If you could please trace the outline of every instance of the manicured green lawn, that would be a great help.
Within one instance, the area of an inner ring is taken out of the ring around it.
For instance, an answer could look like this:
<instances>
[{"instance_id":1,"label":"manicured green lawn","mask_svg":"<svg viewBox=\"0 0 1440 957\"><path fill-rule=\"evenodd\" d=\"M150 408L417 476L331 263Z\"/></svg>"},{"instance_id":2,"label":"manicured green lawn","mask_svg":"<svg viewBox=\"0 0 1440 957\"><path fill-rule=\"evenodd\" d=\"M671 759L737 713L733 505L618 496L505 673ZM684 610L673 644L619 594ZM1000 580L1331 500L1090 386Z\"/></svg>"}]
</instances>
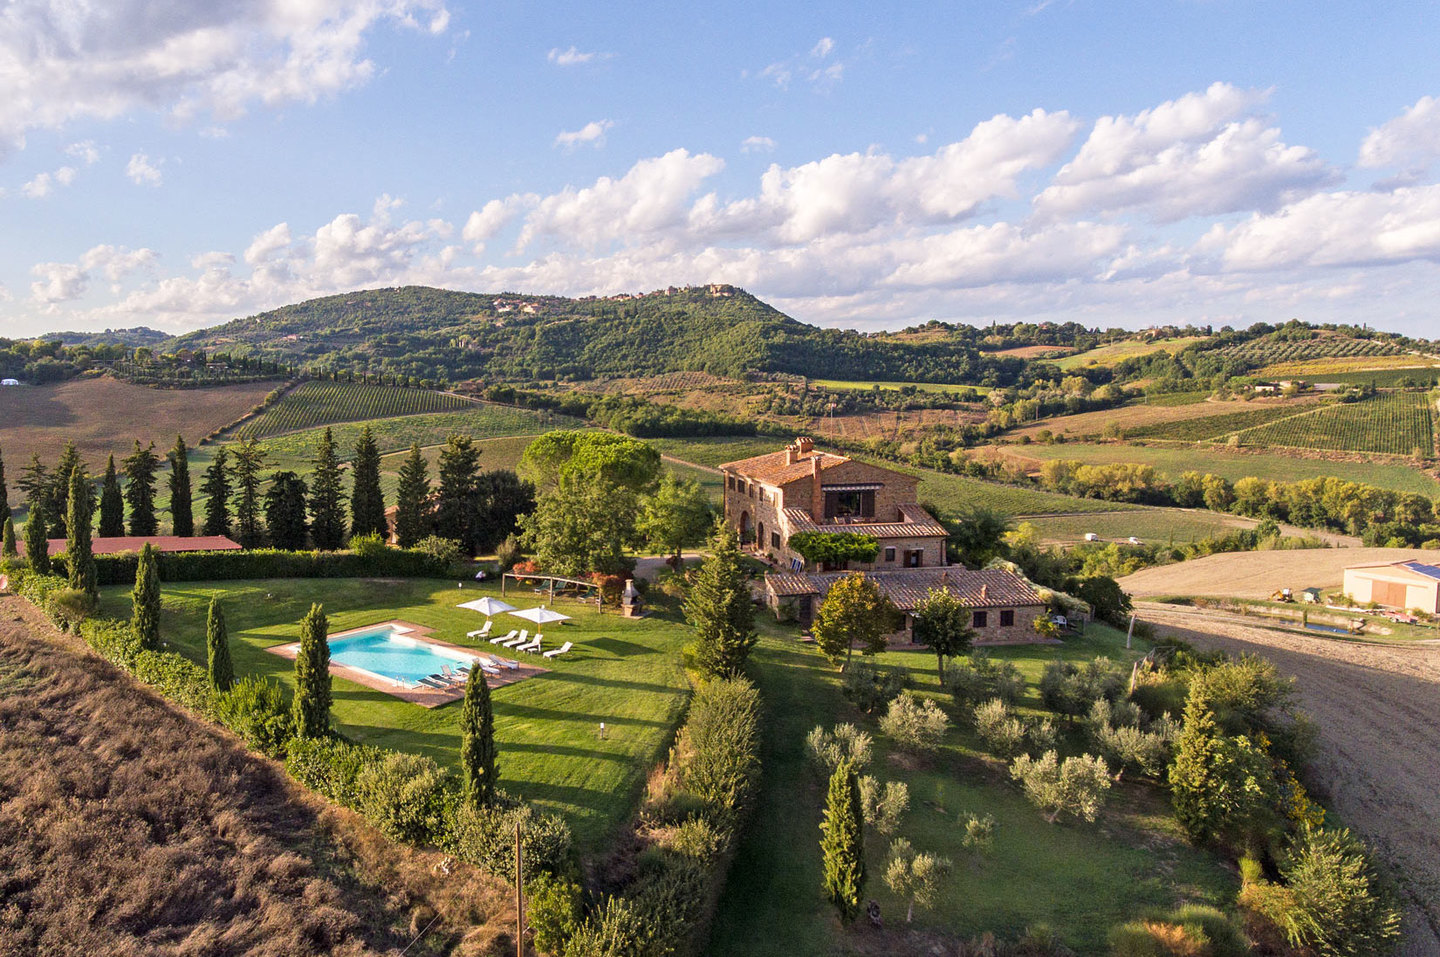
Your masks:
<instances>
[{"instance_id":1,"label":"manicured green lawn","mask_svg":"<svg viewBox=\"0 0 1440 957\"><path fill-rule=\"evenodd\" d=\"M1013 785L998 762L984 755L970 729L952 727L938 756L918 762L895 753L879 733L876 720L860 714L839 692L839 676L812 647L794 640L793 631L768 623L751 669L765 697L767 716L761 801L740 843L708 951L716 955L832 955L862 944L866 953L882 953L883 943L863 921L854 930L842 930L821 893L821 862L818 846L823 787L805 758L804 737L812 727L851 720L875 735L877 748L869 774L909 784L911 805L900 832L918 848L950 857L956 865L934 912L916 911L918 927L968 937L989 931L1012 938L1034 923L1047 923L1080 953L1103 953L1108 929L1153 907L1169 907L1183 900L1229 905L1238 886L1234 876L1209 855L1189 847L1176 836L1163 795L1153 786L1128 782L1114 790L1099 822L1048 824ZM1016 662L1033 685L1026 705L1037 706L1033 686L1046 662L1058 655L1082 660L1103 653L1125 661L1124 635L1102 626L1062 646L1037 646L992 652ZM879 901L887 928L903 927L904 905L883 886L886 839L871 833L867 838L868 881L863 897ZM916 651L880 655L880 662L910 667L917 692L936 695L949 711L949 696L939 697L933 657ZM981 856L962 849L960 819L963 813L992 814L997 823L994 850Z\"/></svg>"},{"instance_id":2,"label":"manicured green lawn","mask_svg":"<svg viewBox=\"0 0 1440 957\"><path fill-rule=\"evenodd\" d=\"M494 691L501 785L508 791L568 817L583 854L601 853L632 811L648 769L663 757L690 693L680 654L690 632L673 610L658 609L644 619L632 620L573 601L557 601L555 608L575 617L573 622L545 629L548 648L573 640L576 649L565 657L546 661L552 671ZM202 664L205 657L205 613L212 595L222 597L238 675L263 674L293 689L293 664L263 649L298 639L298 622L314 601L324 604L332 633L398 618L433 628L436 639L493 650L464 637L484 621L477 613L454 607L460 602L499 592L498 585L483 587L430 580L266 580L165 585L162 635L171 648ZM458 702L429 710L345 680L334 680L334 717L339 730L354 740L427 755L452 766L459 760ZM104 589L102 614L123 617L130 615L129 588ZM523 608L539 604L542 597L510 588L509 602ZM498 615L496 629L529 625L522 619ZM598 737L599 722L605 722L606 737Z\"/></svg>"}]
</instances>

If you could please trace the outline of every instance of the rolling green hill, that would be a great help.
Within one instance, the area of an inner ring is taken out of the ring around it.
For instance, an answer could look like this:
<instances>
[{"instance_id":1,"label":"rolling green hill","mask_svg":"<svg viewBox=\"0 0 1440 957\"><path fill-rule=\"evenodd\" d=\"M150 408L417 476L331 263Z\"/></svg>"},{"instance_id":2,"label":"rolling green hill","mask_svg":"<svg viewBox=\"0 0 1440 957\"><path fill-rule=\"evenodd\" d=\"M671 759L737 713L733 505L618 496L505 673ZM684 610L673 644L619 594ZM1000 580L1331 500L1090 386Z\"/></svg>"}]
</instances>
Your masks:
<instances>
[{"instance_id":1,"label":"rolling green hill","mask_svg":"<svg viewBox=\"0 0 1440 957\"><path fill-rule=\"evenodd\" d=\"M955 331L921 340L820 328L796 321L740 289L695 287L625 299L570 299L548 296L466 293L421 287L363 291L313 300L188 334L167 344L170 349L187 348L254 356L316 369L395 374L427 379L581 380L611 376L641 376L691 370L736 377L755 372L863 379L1005 385L1017 381L1026 366L1021 358L981 354L971 335Z\"/></svg>"}]
</instances>

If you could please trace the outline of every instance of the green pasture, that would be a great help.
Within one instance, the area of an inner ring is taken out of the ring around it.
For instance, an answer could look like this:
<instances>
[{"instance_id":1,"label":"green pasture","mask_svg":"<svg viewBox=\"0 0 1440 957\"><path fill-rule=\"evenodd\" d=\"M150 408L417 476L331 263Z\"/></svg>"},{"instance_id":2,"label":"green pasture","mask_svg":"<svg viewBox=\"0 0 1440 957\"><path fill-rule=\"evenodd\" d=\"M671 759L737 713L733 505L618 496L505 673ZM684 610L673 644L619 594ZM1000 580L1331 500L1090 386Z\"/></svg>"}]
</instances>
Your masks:
<instances>
[{"instance_id":1,"label":"green pasture","mask_svg":"<svg viewBox=\"0 0 1440 957\"><path fill-rule=\"evenodd\" d=\"M1173 339L1129 340L1103 345L1087 351L1055 360L1046 360L1064 370L1069 370L1094 365L1107 366L1126 359L1163 351L1173 354L1193 344L1204 341L1206 337L1182 337Z\"/></svg>"},{"instance_id":2,"label":"green pasture","mask_svg":"<svg viewBox=\"0 0 1440 957\"><path fill-rule=\"evenodd\" d=\"M690 692L680 653L690 634L674 609L653 606L648 617L633 621L578 601L557 601L554 607L574 617L574 621L545 629L547 648L572 640L576 648L564 658L541 659L551 671L493 691L501 784L506 790L568 818L583 854L602 852L633 810L648 770L665 754ZM314 601L324 605L331 633L399 618L432 628L438 640L491 652L492 646L466 638L466 632L479 628L484 617L455 605L485 595L499 595L499 586L426 580L348 579L340 580L272 580L164 585L161 635L170 648L201 664L205 659L205 615L212 596L223 600L237 675L259 674L293 690L293 663L264 649L298 640L298 623ZM335 679L333 716L338 730L353 740L433 757L444 764L458 766L460 704L428 709L341 679ZM101 614L128 618L131 610L128 586L103 589ZM541 603L541 596L511 588L509 602L522 608ZM534 626L504 614L496 617L495 629ZM597 735L603 720L607 735Z\"/></svg>"},{"instance_id":3,"label":"green pasture","mask_svg":"<svg viewBox=\"0 0 1440 957\"><path fill-rule=\"evenodd\" d=\"M1227 907L1238 887L1234 875L1209 855L1180 840L1163 793L1153 785L1128 781L1114 788L1100 822L1049 824L1009 780L1002 763L986 755L970 728L953 725L936 757L917 759L898 754L879 731L876 719L858 712L840 694L840 676L813 647L796 642L794 630L768 623L751 668L765 699L767 714L761 798L740 843L713 931L709 953L716 955L825 955L846 952L879 953L878 943L865 921L843 930L821 893L820 822L825 788L806 758L804 738L813 726L854 722L876 738L875 758L867 772L883 780L904 780L910 790L910 809L899 831L918 849L949 857L955 865L934 911L916 910L917 929L970 938L988 931L1014 939L1032 924L1047 923L1078 953L1103 953L1110 927L1155 909L1192 901ZM1046 662L1058 656L1081 661L1102 653L1124 663L1146 650L1142 643L1127 653L1123 634L1104 626L1092 626L1085 636L1057 645L991 650L995 657L1014 660L1032 685L1020 711L1038 708L1035 684ZM904 905L882 883L887 840L873 832L867 835L867 880L862 897L879 901L887 929L904 923ZM939 692L934 659L927 652L883 653L879 663L910 668L916 693L933 696L955 717L949 697ZM988 854L975 854L961 847L962 814L992 815L996 819L995 845ZM1066 754L1079 751L1078 734L1065 741Z\"/></svg>"},{"instance_id":4,"label":"green pasture","mask_svg":"<svg viewBox=\"0 0 1440 957\"><path fill-rule=\"evenodd\" d=\"M1043 460L1075 460L1090 464L1135 463L1150 464L1172 481L1185 471L1216 474L1232 482L1251 475L1269 481L1288 481L1331 476L1344 480L1433 497L1440 496L1440 482L1419 469L1404 464L1329 461L1276 454L1229 452L1216 448L1110 444L1065 443L1054 445L1035 444L1011 447L1016 455Z\"/></svg>"}]
</instances>

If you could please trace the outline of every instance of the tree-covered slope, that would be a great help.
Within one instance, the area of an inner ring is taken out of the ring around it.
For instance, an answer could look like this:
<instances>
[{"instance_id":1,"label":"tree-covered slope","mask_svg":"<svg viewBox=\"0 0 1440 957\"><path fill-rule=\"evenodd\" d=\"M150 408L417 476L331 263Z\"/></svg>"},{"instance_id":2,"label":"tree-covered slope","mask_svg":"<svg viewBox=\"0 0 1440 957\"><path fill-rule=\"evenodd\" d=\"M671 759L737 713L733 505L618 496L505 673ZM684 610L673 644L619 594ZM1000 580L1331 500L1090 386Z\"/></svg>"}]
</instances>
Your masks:
<instances>
[{"instance_id":1,"label":"tree-covered slope","mask_svg":"<svg viewBox=\"0 0 1440 957\"><path fill-rule=\"evenodd\" d=\"M257 354L318 369L381 371L426 378L572 379L701 370L730 377L755 371L875 379L1001 384L1014 381L1024 366L1021 360L980 354L973 342L953 335L914 341L813 327L795 320L739 289L698 287L620 300L455 292L424 287L362 291L308 301L186 335L169 346Z\"/></svg>"}]
</instances>

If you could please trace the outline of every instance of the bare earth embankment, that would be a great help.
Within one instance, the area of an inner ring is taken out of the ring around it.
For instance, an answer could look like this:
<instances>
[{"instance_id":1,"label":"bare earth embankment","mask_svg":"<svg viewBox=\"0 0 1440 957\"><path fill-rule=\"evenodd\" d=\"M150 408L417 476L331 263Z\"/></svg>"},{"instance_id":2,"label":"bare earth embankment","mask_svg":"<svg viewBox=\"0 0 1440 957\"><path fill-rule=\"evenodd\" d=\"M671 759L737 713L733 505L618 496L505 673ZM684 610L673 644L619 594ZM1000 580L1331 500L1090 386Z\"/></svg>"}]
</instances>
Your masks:
<instances>
[{"instance_id":1,"label":"bare earth embankment","mask_svg":"<svg viewBox=\"0 0 1440 957\"><path fill-rule=\"evenodd\" d=\"M1418 560L1428 562L1436 561L1436 552L1416 549L1384 548L1329 548L1317 549L1226 553L1143 570L1119 580L1122 588L1133 597L1139 599L1163 596L1191 596L1266 599L1278 589L1288 587L1296 591L1308 587L1337 587L1342 584L1344 568L1350 565Z\"/></svg>"},{"instance_id":2,"label":"bare earth embankment","mask_svg":"<svg viewBox=\"0 0 1440 957\"><path fill-rule=\"evenodd\" d=\"M1142 614L1165 634L1174 634L1201 647L1259 654L1296 679L1301 706L1315 718L1319 729L1319 749L1312 777L1319 791L1344 822L1368 838L1390 861L1408 900L1405 955L1440 956L1440 806L1440 724L1435 707L1440 698L1440 648L1377 646L1292 634L1248 625L1221 616L1148 604Z\"/></svg>"},{"instance_id":3,"label":"bare earth embankment","mask_svg":"<svg viewBox=\"0 0 1440 957\"><path fill-rule=\"evenodd\" d=\"M399 953L440 909L443 917L409 954L486 954L505 918L507 895L463 866L447 875L438 855L392 845L352 813L330 807L293 784L276 765L249 754L228 734L179 713L72 639L55 633L26 602L0 597L0 955L55 955L97 957L116 955L358 955ZM458 950L454 946L469 925L490 916L496 924L471 930Z\"/></svg>"}]
</instances>

